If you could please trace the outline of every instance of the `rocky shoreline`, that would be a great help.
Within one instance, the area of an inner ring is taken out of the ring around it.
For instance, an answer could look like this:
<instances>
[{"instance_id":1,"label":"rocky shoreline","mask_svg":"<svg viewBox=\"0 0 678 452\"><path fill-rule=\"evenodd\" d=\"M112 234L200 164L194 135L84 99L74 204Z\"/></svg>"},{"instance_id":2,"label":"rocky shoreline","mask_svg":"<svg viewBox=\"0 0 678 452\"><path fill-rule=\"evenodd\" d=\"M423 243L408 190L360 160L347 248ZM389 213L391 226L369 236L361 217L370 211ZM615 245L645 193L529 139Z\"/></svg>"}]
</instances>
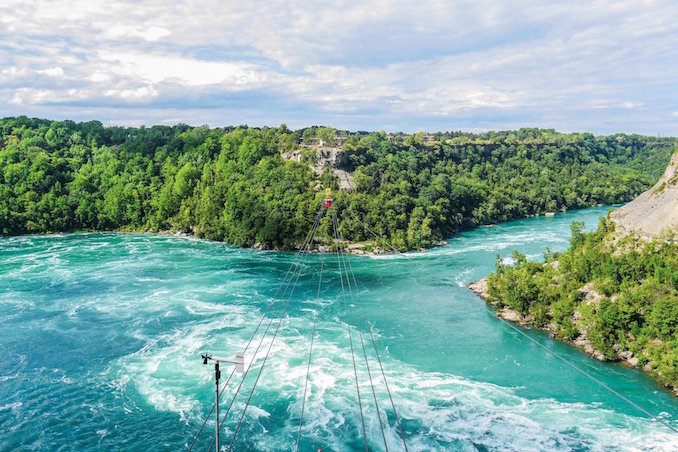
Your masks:
<instances>
[{"instance_id":1,"label":"rocky shoreline","mask_svg":"<svg viewBox=\"0 0 678 452\"><path fill-rule=\"evenodd\" d=\"M655 185L624 206L612 212L609 217L614 223L615 241L632 234L636 239L658 239L669 242L673 241L678 231L678 169L678 152L675 151L663 175ZM581 312L574 310L571 320L576 329L577 337L573 340L562 339L557 333L559 327L555 324L537 325L529 315L525 316L509 308L505 307L489 293L488 282L486 278L468 284L468 288L481 297L497 311L497 316L525 327L542 329L549 332L549 335L580 349L590 356L599 360L619 362L624 366L641 370L658 379L666 381L659 367L659 358L648 355L645 349L641 349L642 356L635 356L632 351L623 349L620 343L613 344L606 355L595 348L587 338L587 329L591 326L586 324ZM592 308L597 312L604 297L591 281L578 289L578 298L586 305ZM664 383L669 388L678 396L678 387L671 383ZM663 341L656 337L650 341L658 347L663 345ZM609 296L609 302L614 303L619 294ZM557 266L559 261L553 261L549 265ZM557 276L552 283L557 284Z\"/></svg>"},{"instance_id":2,"label":"rocky shoreline","mask_svg":"<svg viewBox=\"0 0 678 452\"><path fill-rule=\"evenodd\" d=\"M373 246L358 242L354 243L346 240L342 241L334 239L333 243L342 243L347 244L345 252L349 254L356 255L373 256L387 254L399 254L399 252L377 246ZM194 232L188 232L172 230L165 230L154 232L148 230L138 231L119 230L114 232L122 233L129 232L154 233L162 235L172 235L178 237L186 237L195 238L201 240L207 240L196 236ZM314 253L329 253L333 252L332 247L327 244L323 244L313 243L309 252ZM277 247L271 248L267 248L262 243L258 242L252 245L243 247L255 249L261 251L289 251ZM442 240L433 244L431 248L448 245L448 241ZM296 243L293 249L295 251L300 251L302 247L302 243ZM412 251L427 251L427 249L423 248L418 250L409 250Z\"/></svg>"},{"instance_id":3,"label":"rocky shoreline","mask_svg":"<svg viewBox=\"0 0 678 452\"><path fill-rule=\"evenodd\" d=\"M573 340L562 339L556 336L556 324L550 323L542 327L540 327L534 324L530 316L523 316L518 312L507 307L499 308L496 302L492 301L488 289L487 277L467 284L467 287L494 308L497 316L502 319L516 324L526 328L535 328L548 332L551 338L567 343L581 350L591 357L601 361L607 361L618 362L626 367L641 370L649 373L651 369L648 364L640 367L638 358L634 357L632 352L615 349L615 360L610 360L602 353L594 348L591 343L586 337L586 332L578 328L579 334L577 338ZM592 286L588 285L582 289L582 296L594 304L602 298L602 297ZM675 396L678 396L678 388L670 388Z\"/></svg>"}]
</instances>

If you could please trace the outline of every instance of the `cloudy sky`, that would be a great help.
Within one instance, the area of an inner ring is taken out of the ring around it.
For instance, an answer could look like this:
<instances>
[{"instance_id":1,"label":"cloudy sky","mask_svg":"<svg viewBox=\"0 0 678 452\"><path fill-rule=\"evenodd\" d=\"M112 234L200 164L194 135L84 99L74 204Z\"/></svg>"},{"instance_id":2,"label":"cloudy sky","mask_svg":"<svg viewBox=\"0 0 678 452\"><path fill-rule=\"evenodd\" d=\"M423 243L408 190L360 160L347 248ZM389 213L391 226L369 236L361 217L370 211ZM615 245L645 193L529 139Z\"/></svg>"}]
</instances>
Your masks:
<instances>
[{"instance_id":1,"label":"cloudy sky","mask_svg":"<svg viewBox=\"0 0 678 452\"><path fill-rule=\"evenodd\" d=\"M283 122L294 128L320 123L353 130L494 130L523 127L547 127L565 131L622 132L678 135L678 4L677 0L557 1L540 0L364 1L313 2L305 1L139 1L131 2L2 0L0 10L0 116L25 115L57 119L100 120L106 124L135 125L143 124L278 125Z\"/></svg>"}]
</instances>

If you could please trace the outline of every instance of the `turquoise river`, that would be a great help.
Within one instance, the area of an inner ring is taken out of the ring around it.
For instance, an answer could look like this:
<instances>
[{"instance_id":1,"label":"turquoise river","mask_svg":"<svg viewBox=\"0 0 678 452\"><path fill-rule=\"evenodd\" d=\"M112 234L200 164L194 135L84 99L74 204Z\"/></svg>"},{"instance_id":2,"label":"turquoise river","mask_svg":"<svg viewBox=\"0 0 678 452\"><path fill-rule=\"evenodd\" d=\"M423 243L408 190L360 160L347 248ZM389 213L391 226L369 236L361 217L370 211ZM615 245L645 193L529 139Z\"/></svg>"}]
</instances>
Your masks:
<instances>
[{"instance_id":1,"label":"turquoise river","mask_svg":"<svg viewBox=\"0 0 678 452\"><path fill-rule=\"evenodd\" d=\"M1 238L0 243L0 450L187 450L214 400L213 367L201 364L201 351L229 357L244 348L297 254L243 249L218 243L163 235L101 233ZM493 272L496 255L509 256L515 248L538 260L545 246L561 251L567 247L571 221L580 220L591 230L608 208L600 207L478 228L451 237L446 246L404 255L352 256L351 262L410 450L678 450L678 436L587 379L501 322L464 284ZM309 255L234 444L234 450L295 450L320 268L324 268L300 451L364 450L362 430L336 255ZM598 362L538 331L527 333L666 422L678 427L678 401L644 374L618 365ZM369 449L385 449L358 333L354 326L353 337ZM389 450L403 450L393 411L376 365L368 330L361 322ZM223 428L222 445L228 447L269 344L265 339ZM197 450L208 450L215 424L210 421L197 442ZM222 397L222 416L241 378L236 373ZM248 366L262 327L245 357ZM222 373L225 380L232 369L225 364Z\"/></svg>"}]
</instances>

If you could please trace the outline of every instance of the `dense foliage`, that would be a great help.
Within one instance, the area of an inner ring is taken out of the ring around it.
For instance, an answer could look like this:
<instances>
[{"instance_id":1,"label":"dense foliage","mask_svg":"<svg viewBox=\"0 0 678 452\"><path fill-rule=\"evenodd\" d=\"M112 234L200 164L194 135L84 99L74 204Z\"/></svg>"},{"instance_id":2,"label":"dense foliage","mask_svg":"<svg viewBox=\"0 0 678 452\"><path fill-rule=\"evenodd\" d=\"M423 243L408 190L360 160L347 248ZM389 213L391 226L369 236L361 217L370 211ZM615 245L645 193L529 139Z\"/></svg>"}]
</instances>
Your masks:
<instances>
[{"instance_id":1,"label":"dense foliage","mask_svg":"<svg viewBox=\"0 0 678 452\"><path fill-rule=\"evenodd\" d=\"M631 357L633 364L643 367L664 384L678 389L678 243L673 236L668 235L649 242L630 236L620 238L614 234L614 223L602 218L597 231L590 233L582 233L582 223L573 223L570 249L564 253L553 256L547 249L545 263L528 262L522 254L514 252L515 265L509 266L498 260L496 273L488 277L488 289L491 302L501 307L506 305L527 317L528 321L540 328L550 324L556 336L570 341L583 335L595 349L611 360Z\"/></svg>"},{"instance_id":2,"label":"dense foliage","mask_svg":"<svg viewBox=\"0 0 678 452\"><path fill-rule=\"evenodd\" d=\"M0 231L1 235L78 230L182 230L203 237L243 245L288 248L301 241L323 199L321 179L306 164L314 158L314 150L307 145L317 138L330 143L336 131L328 128L311 128L293 133L284 126L278 128L159 126L144 128L103 127L99 122L51 121L22 117L0 119ZM425 248L460 228L512 219L530 214L629 200L656 180L670 156L672 140L632 135L597 137L590 134L560 134L551 130L523 129L516 131L476 135L458 132L433 136L338 132L347 139L340 165L354 174L355 191L335 193L335 206L345 236L357 241L370 239L353 214L357 214L400 249ZM284 160L280 153L300 148L305 143L303 162Z\"/></svg>"}]
</instances>

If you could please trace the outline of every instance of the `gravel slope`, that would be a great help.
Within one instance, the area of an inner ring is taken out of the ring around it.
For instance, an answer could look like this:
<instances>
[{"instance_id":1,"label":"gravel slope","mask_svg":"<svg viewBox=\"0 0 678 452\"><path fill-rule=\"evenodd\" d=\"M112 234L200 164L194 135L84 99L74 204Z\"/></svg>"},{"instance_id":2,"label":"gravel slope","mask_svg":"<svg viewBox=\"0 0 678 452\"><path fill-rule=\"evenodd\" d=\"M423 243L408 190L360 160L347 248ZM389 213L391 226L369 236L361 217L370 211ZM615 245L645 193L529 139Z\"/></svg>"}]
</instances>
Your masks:
<instances>
[{"instance_id":1,"label":"gravel slope","mask_svg":"<svg viewBox=\"0 0 678 452\"><path fill-rule=\"evenodd\" d=\"M616 223L619 229L625 232L634 231L645 237L655 237L666 229L678 230L678 151L673 156L664 174L655 185L624 206L611 213L611 217Z\"/></svg>"}]
</instances>

